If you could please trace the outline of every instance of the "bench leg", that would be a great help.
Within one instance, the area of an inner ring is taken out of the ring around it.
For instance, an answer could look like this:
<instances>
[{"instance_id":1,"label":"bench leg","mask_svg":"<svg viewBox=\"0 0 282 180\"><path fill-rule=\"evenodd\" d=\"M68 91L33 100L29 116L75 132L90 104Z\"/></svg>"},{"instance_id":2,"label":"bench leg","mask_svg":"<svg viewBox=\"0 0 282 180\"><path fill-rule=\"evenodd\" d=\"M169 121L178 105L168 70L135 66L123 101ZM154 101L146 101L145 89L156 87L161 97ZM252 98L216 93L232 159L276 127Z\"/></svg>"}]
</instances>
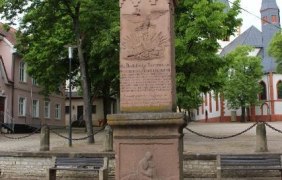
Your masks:
<instances>
[{"instance_id":1,"label":"bench leg","mask_svg":"<svg viewBox=\"0 0 282 180\"><path fill-rule=\"evenodd\" d=\"M99 171L99 180L108 180L108 170L103 168L102 167Z\"/></svg>"},{"instance_id":2,"label":"bench leg","mask_svg":"<svg viewBox=\"0 0 282 180\"><path fill-rule=\"evenodd\" d=\"M221 180L221 168L219 167L217 167L216 176L217 176L217 180Z\"/></svg>"},{"instance_id":3,"label":"bench leg","mask_svg":"<svg viewBox=\"0 0 282 180\"><path fill-rule=\"evenodd\" d=\"M46 179L51 180L56 180L56 170L52 169L49 169L48 172L48 178Z\"/></svg>"},{"instance_id":4,"label":"bench leg","mask_svg":"<svg viewBox=\"0 0 282 180\"><path fill-rule=\"evenodd\" d=\"M216 174L217 180L221 180L221 159L220 155L217 155L216 159L217 157L216 162Z\"/></svg>"}]
</instances>

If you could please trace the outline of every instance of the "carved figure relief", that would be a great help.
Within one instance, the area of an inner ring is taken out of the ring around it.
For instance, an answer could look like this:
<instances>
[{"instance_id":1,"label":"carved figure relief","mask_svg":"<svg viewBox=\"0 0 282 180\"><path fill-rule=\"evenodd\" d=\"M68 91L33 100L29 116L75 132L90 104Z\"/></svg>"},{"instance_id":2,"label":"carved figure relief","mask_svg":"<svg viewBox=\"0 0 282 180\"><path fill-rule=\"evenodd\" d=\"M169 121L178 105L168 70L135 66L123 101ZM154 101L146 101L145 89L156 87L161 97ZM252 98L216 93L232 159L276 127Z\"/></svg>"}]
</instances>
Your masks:
<instances>
[{"instance_id":1,"label":"carved figure relief","mask_svg":"<svg viewBox=\"0 0 282 180\"><path fill-rule=\"evenodd\" d=\"M153 159L153 155L150 151L146 152L143 158L138 162L135 172L129 174L121 178L121 180L173 180L178 179L178 178L174 176L164 177L160 177L157 173L154 160Z\"/></svg>"},{"instance_id":2,"label":"carved figure relief","mask_svg":"<svg viewBox=\"0 0 282 180\"><path fill-rule=\"evenodd\" d=\"M122 178L122 180L158 180L158 178L156 176L155 166L153 160L153 156L151 152L146 152L144 157L138 162L138 165L135 172Z\"/></svg>"},{"instance_id":3,"label":"carved figure relief","mask_svg":"<svg viewBox=\"0 0 282 180\"><path fill-rule=\"evenodd\" d=\"M156 31L156 25L152 21L156 20L168 12L169 11L152 11L151 13L146 15L138 13L127 15L123 15L125 19L132 23L136 25L134 31L123 39L122 40L121 46L124 50L124 59L129 60L149 60L162 58L164 55L165 47L167 46L168 40L167 36L160 31Z\"/></svg>"}]
</instances>

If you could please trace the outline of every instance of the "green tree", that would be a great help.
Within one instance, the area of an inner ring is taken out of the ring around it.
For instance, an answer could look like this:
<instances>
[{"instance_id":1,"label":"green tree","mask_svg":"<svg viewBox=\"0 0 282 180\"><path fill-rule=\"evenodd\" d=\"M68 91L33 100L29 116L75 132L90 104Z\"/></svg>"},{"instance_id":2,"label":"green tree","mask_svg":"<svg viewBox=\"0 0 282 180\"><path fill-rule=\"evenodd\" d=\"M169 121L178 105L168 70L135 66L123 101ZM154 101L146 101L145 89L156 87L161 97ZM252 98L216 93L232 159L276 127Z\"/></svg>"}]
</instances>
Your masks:
<instances>
[{"instance_id":1,"label":"green tree","mask_svg":"<svg viewBox=\"0 0 282 180\"><path fill-rule=\"evenodd\" d=\"M281 49L282 45L282 35L280 30L272 39L272 41L271 41L269 46L268 53L275 58L276 58L277 66L277 71L278 73L282 73L282 47Z\"/></svg>"},{"instance_id":2,"label":"green tree","mask_svg":"<svg viewBox=\"0 0 282 180\"><path fill-rule=\"evenodd\" d=\"M219 40L225 39L234 33L241 22L241 20L235 18L239 13L239 1L236 0L231 9L226 9L225 5L217 1L203 0L184 0L179 2L179 4L176 9L176 21L175 25L176 43L176 56L177 90L178 106L189 111L192 109L197 108L202 103L202 99L199 93L215 90L220 87L222 83L217 74L218 70L227 63L217 54L220 47Z\"/></svg>"},{"instance_id":3,"label":"green tree","mask_svg":"<svg viewBox=\"0 0 282 180\"><path fill-rule=\"evenodd\" d=\"M261 62L261 58L257 56L252 56L248 54L254 49L248 46L238 46L234 51L230 53L225 56L226 61L230 63L226 68L221 69L220 73L222 77L225 77L225 83L222 89L222 94L223 92L224 97L227 101L229 108L236 109L241 108L242 115L241 116L241 121L245 123L245 116L246 108L259 103L258 94L262 91L260 86L259 81L262 77L263 73Z\"/></svg>"},{"instance_id":4,"label":"green tree","mask_svg":"<svg viewBox=\"0 0 282 180\"><path fill-rule=\"evenodd\" d=\"M37 1L20 0L22 1L8 0L4 0L0 2L1 10L6 18L12 21L17 17L19 13L23 13L23 18L20 24L20 30L17 48L27 63L29 68L28 70L31 76L38 80L39 84L44 87L44 93L47 95L55 91L62 82L68 78L68 62L66 58L67 52L65 46L70 44L76 46L76 55L73 61L73 77L77 74L81 78L79 82L81 86L84 104L84 118L87 125L88 143L94 143L92 123L92 113L91 108L94 92L91 93L91 90L98 92L97 88L102 88L101 92L105 92L104 88L110 88L106 92L117 87L112 85L112 81L116 81L114 74L117 75L117 71L118 67L117 63L118 45L118 23L119 18L118 7L118 3L112 0L105 0L107 1L97 0L93 1L89 0L77 0L69 1L63 0ZM99 86L92 88L91 85L96 85L98 81L95 78L105 80L108 84L101 87ZM104 71L115 66L110 73ZM102 36L106 34L105 31L109 32L106 37ZM95 45L102 45L96 48ZM101 58L98 60L93 58Z\"/></svg>"}]
</instances>

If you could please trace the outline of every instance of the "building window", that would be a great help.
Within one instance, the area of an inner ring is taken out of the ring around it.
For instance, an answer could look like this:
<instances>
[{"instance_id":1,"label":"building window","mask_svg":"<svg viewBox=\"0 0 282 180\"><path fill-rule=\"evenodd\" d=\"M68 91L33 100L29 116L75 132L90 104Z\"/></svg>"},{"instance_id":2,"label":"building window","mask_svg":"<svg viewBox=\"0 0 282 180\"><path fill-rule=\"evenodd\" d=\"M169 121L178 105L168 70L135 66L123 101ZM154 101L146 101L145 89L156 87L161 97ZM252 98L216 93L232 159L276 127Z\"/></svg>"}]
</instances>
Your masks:
<instances>
[{"instance_id":1,"label":"building window","mask_svg":"<svg viewBox=\"0 0 282 180\"><path fill-rule=\"evenodd\" d=\"M32 117L34 117L38 118L39 116L39 100L32 100Z\"/></svg>"},{"instance_id":2,"label":"building window","mask_svg":"<svg viewBox=\"0 0 282 180\"><path fill-rule=\"evenodd\" d=\"M32 85L38 86L37 80L33 78L32 79Z\"/></svg>"},{"instance_id":3,"label":"building window","mask_svg":"<svg viewBox=\"0 0 282 180\"><path fill-rule=\"evenodd\" d=\"M96 105L92 105L92 114L96 114Z\"/></svg>"},{"instance_id":4,"label":"building window","mask_svg":"<svg viewBox=\"0 0 282 180\"><path fill-rule=\"evenodd\" d=\"M267 16L264 16L262 19L262 24L267 24L268 23L268 19Z\"/></svg>"},{"instance_id":5,"label":"building window","mask_svg":"<svg viewBox=\"0 0 282 180\"><path fill-rule=\"evenodd\" d=\"M282 81L280 81L282 80L278 81L277 86L277 97L278 99L282 99Z\"/></svg>"},{"instance_id":6,"label":"building window","mask_svg":"<svg viewBox=\"0 0 282 180\"><path fill-rule=\"evenodd\" d=\"M50 102L49 101L45 101L44 104L44 117L46 118L50 118Z\"/></svg>"},{"instance_id":7,"label":"building window","mask_svg":"<svg viewBox=\"0 0 282 180\"><path fill-rule=\"evenodd\" d=\"M209 94L209 107L210 105L209 109L211 113L212 111L212 96L210 92Z\"/></svg>"},{"instance_id":8,"label":"building window","mask_svg":"<svg viewBox=\"0 0 282 180\"><path fill-rule=\"evenodd\" d=\"M65 114L69 114L70 112L70 106L65 106Z\"/></svg>"},{"instance_id":9,"label":"building window","mask_svg":"<svg viewBox=\"0 0 282 180\"><path fill-rule=\"evenodd\" d=\"M19 102L18 106L19 105L18 109L19 113L18 111L20 117L21 116L25 116L26 114L26 98L21 97L19 98Z\"/></svg>"},{"instance_id":10,"label":"building window","mask_svg":"<svg viewBox=\"0 0 282 180\"><path fill-rule=\"evenodd\" d=\"M217 93L215 97L216 105L216 111L220 110L219 109L219 98Z\"/></svg>"},{"instance_id":11,"label":"building window","mask_svg":"<svg viewBox=\"0 0 282 180\"><path fill-rule=\"evenodd\" d=\"M26 82L26 66L24 62L22 61L21 60L19 67L19 78L21 82Z\"/></svg>"},{"instance_id":12,"label":"building window","mask_svg":"<svg viewBox=\"0 0 282 180\"><path fill-rule=\"evenodd\" d=\"M55 119L61 119L61 105L60 104L56 104L55 107Z\"/></svg>"},{"instance_id":13,"label":"building window","mask_svg":"<svg viewBox=\"0 0 282 180\"><path fill-rule=\"evenodd\" d=\"M271 16L272 20L273 23L277 23L278 22L277 17L276 15L273 15Z\"/></svg>"},{"instance_id":14,"label":"building window","mask_svg":"<svg viewBox=\"0 0 282 180\"><path fill-rule=\"evenodd\" d=\"M262 91L259 96L259 99L262 100L266 100L267 97L266 92L266 85L262 80L260 83L262 90Z\"/></svg>"}]
</instances>

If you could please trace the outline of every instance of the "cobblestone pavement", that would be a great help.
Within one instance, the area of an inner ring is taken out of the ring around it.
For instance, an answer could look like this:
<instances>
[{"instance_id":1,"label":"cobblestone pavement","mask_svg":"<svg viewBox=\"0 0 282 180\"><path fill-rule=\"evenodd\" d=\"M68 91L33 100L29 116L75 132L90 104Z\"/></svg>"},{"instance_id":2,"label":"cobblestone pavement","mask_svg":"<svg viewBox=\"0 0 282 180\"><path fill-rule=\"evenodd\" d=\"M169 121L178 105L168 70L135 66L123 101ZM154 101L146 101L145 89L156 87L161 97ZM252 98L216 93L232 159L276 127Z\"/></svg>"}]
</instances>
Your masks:
<instances>
[{"instance_id":1,"label":"cobblestone pavement","mask_svg":"<svg viewBox=\"0 0 282 180\"><path fill-rule=\"evenodd\" d=\"M218 139L207 139L194 134L185 129L184 132L184 152L193 154L197 153L204 154L241 153L255 153L256 135L256 127L255 127L243 134L233 138L217 140ZM89 145L86 140L73 141L73 147L68 147L68 140L61 137L51 132L50 139L50 148L52 152L78 152L82 153L93 152L101 152L103 142L104 132L101 132L95 135L95 144ZM188 123L188 127L192 130L205 135L217 137L233 135L242 131L254 124L250 122L248 123L193 123ZM6 139L3 135L0 135L0 151L15 151L35 152L39 151L40 143L40 133L38 133L26 138L18 140ZM267 131L268 147L270 153L282 153L282 134L267 127L266 130ZM87 136L83 130L74 130L73 138L79 138ZM269 122L269 124L282 131L282 122ZM8 137L20 137L27 134L9 134ZM68 136L67 131L57 131L64 136Z\"/></svg>"}]
</instances>

